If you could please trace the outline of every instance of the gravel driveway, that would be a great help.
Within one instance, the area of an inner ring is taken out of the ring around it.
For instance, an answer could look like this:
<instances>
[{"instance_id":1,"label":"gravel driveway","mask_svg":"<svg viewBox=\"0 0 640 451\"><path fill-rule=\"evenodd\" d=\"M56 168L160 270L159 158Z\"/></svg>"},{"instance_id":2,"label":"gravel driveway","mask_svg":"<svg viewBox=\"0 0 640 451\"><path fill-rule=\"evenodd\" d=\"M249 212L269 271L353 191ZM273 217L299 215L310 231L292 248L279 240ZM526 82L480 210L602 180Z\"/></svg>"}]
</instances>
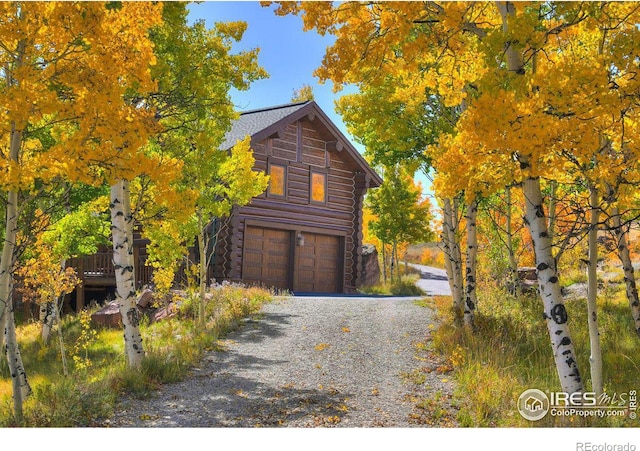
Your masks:
<instances>
[{"instance_id":1,"label":"gravel driveway","mask_svg":"<svg viewBox=\"0 0 640 451\"><path fill-rule=\"evenodd\" d=\"M260 314L250 319L224 341L226 351L209 353L199 368L195 368L187 379L179 383L165 385L148 400L125 400L107 424L116 427L404 427L432 425L453 427L450 400L453 387L442 365L428 349L428 333L434 322L432 309L415 304L417 298L345 297L328 298L308 297L279 298L264 307Z\"/></svg>"}]
</instances>

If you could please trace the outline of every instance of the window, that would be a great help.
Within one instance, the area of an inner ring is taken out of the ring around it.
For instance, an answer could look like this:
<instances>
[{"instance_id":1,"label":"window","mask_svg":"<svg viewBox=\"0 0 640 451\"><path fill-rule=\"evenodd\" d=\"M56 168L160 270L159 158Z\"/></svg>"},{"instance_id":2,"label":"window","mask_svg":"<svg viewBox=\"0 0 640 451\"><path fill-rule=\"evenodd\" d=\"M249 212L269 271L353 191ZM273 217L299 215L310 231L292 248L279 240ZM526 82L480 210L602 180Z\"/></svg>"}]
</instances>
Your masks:
<instances>
[{"instance_id":1,"label":"window","mask_svg":"<svg viewBox=\"0 0 640 451\"><path fill-rule=\"evenodd\" d=\"M311 172L311 201L317 203L326 203L326 174Z\"/></svg>"},{"instance_id":2,"label":"window","mask_svg":"<svg viewBox=\"0 0 640 451\"><path fill-rule=\"evenodd\" d=\"M270 181L269 182L269 195L283 197L286 195L286 167L283 165L271 164L269 168Z\"/></svg>"}]
</instances>

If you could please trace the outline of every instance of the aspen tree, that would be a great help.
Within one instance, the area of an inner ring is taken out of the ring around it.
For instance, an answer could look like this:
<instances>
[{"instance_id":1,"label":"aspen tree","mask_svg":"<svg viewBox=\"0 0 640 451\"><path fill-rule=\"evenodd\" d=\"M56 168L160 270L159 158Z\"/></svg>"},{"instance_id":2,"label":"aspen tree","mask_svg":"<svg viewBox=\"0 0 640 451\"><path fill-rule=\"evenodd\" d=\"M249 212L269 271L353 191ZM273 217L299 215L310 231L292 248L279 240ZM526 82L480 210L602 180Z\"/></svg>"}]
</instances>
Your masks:
<instances>
[{"instance_id":1,"label":"aspen tree","mask_svg":"<svg viewBox=\"0 0 640 451\"><path fill-rule=\"evenodd\" d=\"M22 247L18 249L16 237L25 206L20 203L21 195L38 196L38 186L46 186L54 180L62 179L98 184L109 178L119 178L119 172L132 170L141 160L135 158L135 151L146 138L145 118L150 113L124 99L130 88L145 89L150 86L148 67L153 62L147 31L160 17L156 14L162 6L148 3L120 4L93 2L7 2L0 5L0 52L3 63L3 88L0 93L3 110L0 120L4 123L0 133L0 170L4 175L0 180L6 216L0 275L0 312L3 321L12 320L12 290L15 265ZM7 345L9 359L15 361L19 356L12 332L14 324L8 324ZM21 421L22 397L14 389L14 404L17 421ZM28 239L33 238L29 230L22 230L20 234ZM24 371L19 369L11 374L24 378ZM121 150L125 147L133 151L125 156ZM24 386L24 380L16 385Z\"/></svg>"},{"instance_id":2,"label":"aspen tree","mask_svg":"<svg viewBox=\"0 0 640 451\"><path fill-rule=\"evenodd\" d=\"M471 108L480 111L480 106L492 105L482 112L506 115L511 110L501 111L497 103L516 102L529 93L526 59L549 43L550 35L525 20L545 17L532 10L527 12L528 5L521 5L522 16L518 16L512 3L479 2L388 4L382 3L321 5L281 3L278 13L301 13L306 29L316 28L318 32L336 34L335 44L328 49L322 67L316 72L322 79L330 79L339 86L347 83L374 84L390 73L407 80L394 94L410 104L423 97L425 90L430 89L443 96L446 105L460 105L466 99ZM547 236L537 164L529 153L536 139L521 148L517 141L512 142L507 161L520 163L520 172L513 175L522 178L527 202L527 218L536 250L542 298L559 375L563 390L572 393L583 389L567 324L567 316L562 301L559 283ZM472 177L477 168L498 170L502 167L488 162L458 165L461 177ZM488 180L486 172L480 171L477 179ZM469 150L476 150L475 146L465 143ZM490 152L493 146L487 142L486 147ZM511 27L516 22L521 28ZM492 154L501 159L504 155Z\"/></svg>"},{"instance_id":3,"label":"aspen tree","mask_svg":"<svg viewBox=\"0 0 640 451\"><path fill-rule=\"evenodd\" d=\"M232 48L235 43L240 42L247 26L244 22L215 23L208 29L203 20L189 24L187 3L169 2L163 9L164 23L153 30L152 37L158 62L151 72L158 84L157 89L148 96L148 103L154 107L162 130L151 139L150 147L153 152L179 161L180 175L174 183L178 199L168 203L162 196L154 196L158 207L149 209L156 218L147 222L145 235L151 239L150 254L151 263L156 269L154 278L162 274L164 280L154 280L166 290L172 281L177 261L186 254L186 246L174 243L197 243L199 255L198 262L200 327L204 325L205 292L209 282L207 274L212 256L209 251L216 236L209 233L216 221L223 221L234 205L243 205L266 189L267 177L262 173L251 170L254 162L249 141L244 140L229 149L220 147L237 114L230 96L231 89L247 90L252 82L268 75L258 63L258 48L235 53Z\"/></svg>"},{"instance_id":4,"label":"aspen tree","mask_svg":"<svg viewBox=\"0 0 640 451\"><path fill-rule=\"evenodd\" d=\"M464 312L464 321L467 326L474 326L474 315L477 305L476 275L478 239L477 238L477 228L476 224L478 208L478 200L474 198L468 205L465 217L466 221L467 239L466 265L465 272L465 287Z\"/></svg>"},{"instance_id":5,"label":"aspen tree","mask_svg":"<svg viewBox=\"0 0 640 451\"><path fill-rule=\"evenodd\" d=\"M628 225L624 225L621 219L622 215L618 207L612 208L612 228L616 241L616 246L617 254L622 264L622 268L624 273L624 279L626 290L626 294L629 304L632 319L635 331L640 337L640 299L636 282L634 267L630 255L628 235Z\"/></svg>"}]
</instances>

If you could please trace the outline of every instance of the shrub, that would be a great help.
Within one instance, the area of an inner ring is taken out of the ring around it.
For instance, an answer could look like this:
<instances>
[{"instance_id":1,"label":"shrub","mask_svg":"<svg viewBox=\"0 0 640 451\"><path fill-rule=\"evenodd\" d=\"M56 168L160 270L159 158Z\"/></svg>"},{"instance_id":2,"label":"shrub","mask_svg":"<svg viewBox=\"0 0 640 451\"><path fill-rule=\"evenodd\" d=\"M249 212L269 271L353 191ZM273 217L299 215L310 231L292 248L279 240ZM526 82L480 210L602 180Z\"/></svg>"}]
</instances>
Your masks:
<instances>
[{"instance_id":1,"label":"shrub","mask_svg":"<svg viewBox=\"0 0 640 451\"><path fill-rule=\"evenodd\" d=\"M456 397L461 405L457 420L461 425L474 427L505 426L633 426L632 420L611 417L603 419L592 418L584 420L548 416L534 424L522 418L515 408L517 398L526 389L535 388L545 391L556 391L560 389L546 325L542 317L540 301L536 296L513 297L503 290L490 285L483 285L479 290L480 297L476 317L476 330L472 332L454 322L450 297L433 297L441 325L432 334L434 349L449 359L453 366L457 388ZM639 363L637 356L637 339L628 312L628 304L621 286L617 294L606 293L598 300L600 331L603 351L605 391L609 393L627 393L636 386ZM572 335L579 367L585 380L586 389L590 391L589 370L589 338L586 306L581 301L569 301L565 303L569 314Z\"/></svg>"},{"instance_id":2,"label":"shrub","mask_svg":"<svg viewBox=\"0 0 640 451\"><path fill-rule=\"evenodd\" d=\"M45 346L40 340L38 324L33 323L19 327L21 352L34 393L24 404L25 425L39 427L68 427L97 425L101 419L109 416L118 397L126 393L139 397L145 397L162 384L180 380L200 361L206 351L216 348L217 339L239 324L247 316L258 312L263 304L270 301L272 293L261 288L249 288L235 284L222 284L211 288L206 306L207 322L204 331L196 327L197 298L175 299L179 315L151 324L141 323L146 355L139 370L126 368L121 331L105 329L93 332L87 324L88 312L83 316L68 315L62 320L65 342L79 345L74 353L82 364L75 366L69 377L63 378L57 339ZM0 364L0 426L16 426L12 413L11 386L7 365Z\"/></svg>"}]
</instances>

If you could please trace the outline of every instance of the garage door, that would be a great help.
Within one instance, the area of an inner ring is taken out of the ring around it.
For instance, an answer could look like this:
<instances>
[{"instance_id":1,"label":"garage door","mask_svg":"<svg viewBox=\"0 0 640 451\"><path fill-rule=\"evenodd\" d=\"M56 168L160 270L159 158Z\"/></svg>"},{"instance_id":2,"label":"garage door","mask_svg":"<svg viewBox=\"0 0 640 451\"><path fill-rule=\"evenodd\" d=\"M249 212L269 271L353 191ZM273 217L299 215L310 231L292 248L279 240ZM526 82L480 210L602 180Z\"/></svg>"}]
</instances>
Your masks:
<instances>
[{"instance_id":1,"label":"garage door","mask_svg":"<svg viewBox=\"0 0 640 451\"><path fill-rule=\"evenodd\" d=\"M332 293L341 291L342 257L340 243L341 237L303 232L303 241L296 240L296 231L274 229L256 226L246 226L244 238L243 269L243 281L249 284L258 284L281 289L288 289L297 292Z\"/></svg>"},{"instance_id":2,"label":"garage door","mask_svg":"<svg viewBox=\"0 0 640 451\"><path fill-rule=\"evenodd\" d=\"M271 287L282 289L290 289L290 282L291 232L287 231L248 226L245 231L244 240L243 271L243 280L249 284L259 283Z\"/></svg>"},{"instance_id":3,"label":"garage door","mask_svg":"<svg viewBox=\"0 0 640 451\"><path fill-rule=\"evenodd\" d=\"M304 244L296 247L297 256L296 261L296 272L294 278L294 291L305 292L321 292L334 293L340 291L338 288L339 276L341 273L341 261L340 254L339 237L317 234L303 233L304 239Z\"/></svg>"}]
</instances>

